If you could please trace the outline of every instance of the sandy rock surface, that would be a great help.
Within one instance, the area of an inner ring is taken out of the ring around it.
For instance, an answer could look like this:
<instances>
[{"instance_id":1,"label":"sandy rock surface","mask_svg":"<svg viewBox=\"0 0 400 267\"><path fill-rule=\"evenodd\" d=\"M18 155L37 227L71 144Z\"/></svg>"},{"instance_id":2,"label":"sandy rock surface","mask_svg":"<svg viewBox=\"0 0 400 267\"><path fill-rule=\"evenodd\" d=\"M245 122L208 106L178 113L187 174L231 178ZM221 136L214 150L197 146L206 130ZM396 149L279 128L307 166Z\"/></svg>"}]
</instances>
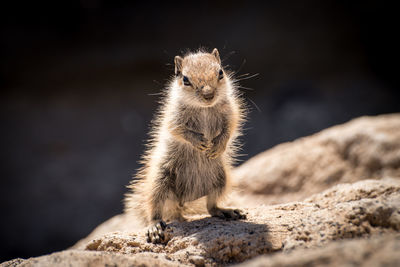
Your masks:
<instances>
[{"instance_id":1,"label":"sandy rock surface","mask_svg":"<svg viewBox=\"0 0 400 267\"><path fill-rule=\"evenodd\" d=\"M252 260L250 260L236 266L245 267L249 266L254 267L265 267L291 266L295 267L300 266L389 266L397 267L400 263L400 234L394 235L383 235L372 238L337 241L330 243L326 246L313 249L301 249L295 250L290 253L278 253L268 256L260 256Z\"/></svg>"},{"instance_id":2,"label":"sandy rock surface","mask_svg":"<svg viewBox=\"0 0 400 267\"><path fill-rule=\"evenodd\" d=\"M0 266L88 266L178 266L182 265L213 266L243 263L247 266L262 266L353 265L399 265L400 235L400 114L374 117L364 117L293 142L280 145L253 158L236 169L233 176L235 189L227 203L247 211L247 220L227 221L205 215L190 216L187 222L169 224L168 232L171 240L165 245L147 244L144 234L145 230L130 217L124 214L116 216L97 227L92 233L69 250L26 260L18 259L4 263Z\"/></svg>"},{"instance_id":3,"label":"sandy rock surface","mask_svg":"<svg viewBox=\"0 0 400 267\"><path fill-rule=\"evenodd\" d=\"M353 182L365 179L378 179L389 176L400 177L400 114L391 114L374 117L362 117L341 125L335 126L308 137L302 138L292 142L282 144L255 156L234 170L233 174L234 182L239 193L235 194L233 198L239 203L248 203L253 205L285 203L291 201L298 201L329 188L335 184Z\"/></svg>"}]
</instances>

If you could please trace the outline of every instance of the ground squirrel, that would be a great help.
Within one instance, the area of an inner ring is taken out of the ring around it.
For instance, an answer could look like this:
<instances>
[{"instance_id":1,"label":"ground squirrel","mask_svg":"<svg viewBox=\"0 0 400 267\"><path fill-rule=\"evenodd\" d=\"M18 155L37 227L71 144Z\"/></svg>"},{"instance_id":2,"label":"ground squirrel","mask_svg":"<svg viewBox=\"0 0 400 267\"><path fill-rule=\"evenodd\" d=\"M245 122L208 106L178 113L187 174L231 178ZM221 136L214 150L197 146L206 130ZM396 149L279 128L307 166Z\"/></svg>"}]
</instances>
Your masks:
<instances>
[{"instance_id":1,"label":"ground squirrel","mask_svg":"<svg viewBox=\"0 0 400 267\"><path fill-rule=\"evenodd\" d=\"M129 186L132 191L125 196L125 209L127 213L134 212L144 219L145 223L150 226L147 232L148 242L161 243L165 242L164 232L166 225L164 221L168 219L183 220L182 213L185 202L190 202L205 196L207 209L210 215L228 219L240 219L246 217L240 210L222 208L217 205L218 200L222 197L229 183L229 178L234 155L237 148L236 140L239 134L244 115L243 104L231 75L222 68L218 50L214 49L211 54L201 50L194 53L189 53L183 57L175 56L175 76L167 87L161 102L161 107L152 124L151 138L148 144L148 148L141 161L142 166Z\"/></svg>"}]
</instances>

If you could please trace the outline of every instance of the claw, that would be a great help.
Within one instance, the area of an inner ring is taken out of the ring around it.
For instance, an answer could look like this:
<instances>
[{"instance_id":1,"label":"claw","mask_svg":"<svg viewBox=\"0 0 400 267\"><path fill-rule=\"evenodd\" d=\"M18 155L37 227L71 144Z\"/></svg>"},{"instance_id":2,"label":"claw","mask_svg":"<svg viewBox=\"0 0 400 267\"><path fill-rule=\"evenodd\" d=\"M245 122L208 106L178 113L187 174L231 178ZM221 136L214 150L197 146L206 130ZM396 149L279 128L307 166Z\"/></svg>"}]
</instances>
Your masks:
<instances>
[{"instance_id":1,"label":"claw","mask_svg":"<svg viewBox=\"0 0 400 267\"><path fill-rule=\"evenodd\" d=\"M204 151L208 149L209 149L209 145L202 143L198 145L197 148L202 151Z\"/></svg>"},{"instance_id":2,"label":"claw","mask_svg":"<svg viewBox=\"0 0 400 267\"><path fill-rule=\"evenodd\" d=\"M237 209L234 210L230 209L220 209L220 208L213 212L212 216L220 217L220 218L228 220L234 219L232 220L241 219L246 219L246 216L241 210Z\"/></svg>"},{"instance_id":3,"label":"claw","mask_svg":"<svg viewBox=\"0 0 400 267\"><path fill-rule=\"evenodd\" d=\"M164 221L160 221L159 223L162 228L162 230L166 230L165 229L167 226L165 222Z\"/></svg>"},{"instance_id":4,"label":"claw","mask_svg":"<svg viewBox=\"0 0 400 267\"><path fill-rule=\"evenodd\" d=\"M235 215L236 213L240 220L241 219L246 219L246 214L239 210L240 209L235 209L235 211L234 209Z\"/></svg>"},{"instance_id":5,"label":"claw","mask_svg":"<svg viewBox=\"0 0 400 267\"><path fill-rule=\"evenodd\" d=\"M165 233L165 231L167 227L166 223L163 221L159 221L159 222L149 228L146 234L147 236L147 242L157 244L157 243L161 243L166 244L169 240L169 239Z\"/></svg>"},{"instance_id":6,"label":"claw","mask_svg":"<svg viewBox=\"0 0 400 267\"><path fill-rule=\"evenodd\" d=\"M217 158L220 154L216 151L210 151L207 153L207 157L211 159L213 159Z\"/></svg>"}]
</instances>

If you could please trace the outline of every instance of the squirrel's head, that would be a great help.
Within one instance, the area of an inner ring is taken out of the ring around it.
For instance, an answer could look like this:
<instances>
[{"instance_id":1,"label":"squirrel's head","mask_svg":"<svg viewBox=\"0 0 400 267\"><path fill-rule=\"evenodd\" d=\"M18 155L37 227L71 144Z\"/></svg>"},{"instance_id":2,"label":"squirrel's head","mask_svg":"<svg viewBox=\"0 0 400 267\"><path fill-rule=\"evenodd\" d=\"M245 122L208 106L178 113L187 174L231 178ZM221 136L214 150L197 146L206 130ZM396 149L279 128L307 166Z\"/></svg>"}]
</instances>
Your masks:
<instances>
[{"instance_id":1,"label":"squirrel's head","mask_svg":"<svg viewBox=\"0 0 400 267\"><path fill-rule=\"evenodd\" d=\"M177 83L184 95L182 96L190 101L201 106L212 106L224 92L227 78L221 64L221 62L218 50L216 48L210 53L200 52L188 54L183 58L179 56L175 56L175 72Z\"/></svg>"}]
</instances>

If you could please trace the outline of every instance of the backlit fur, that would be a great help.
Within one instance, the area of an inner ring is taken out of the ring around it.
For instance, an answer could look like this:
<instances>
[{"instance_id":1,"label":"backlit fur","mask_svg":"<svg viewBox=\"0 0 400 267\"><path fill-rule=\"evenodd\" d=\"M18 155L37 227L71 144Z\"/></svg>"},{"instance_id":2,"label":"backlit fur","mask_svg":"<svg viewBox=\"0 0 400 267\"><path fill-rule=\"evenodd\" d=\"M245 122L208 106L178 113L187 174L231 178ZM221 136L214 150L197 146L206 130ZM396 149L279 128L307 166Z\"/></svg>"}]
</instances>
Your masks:
<instances>
[{"instance_id":1,"label":"backlit fur","mask_svg":"<svg viewBox=\"0 0 400 267\"><path fill-rule=\"evenodd\" d=\"M157 220L182 219L182 211L185 203L198 199L207 195L211 206L213 201L217 202L224 194L229 183L230 172L237 147L237 141L244 116L243 104L232 78L222 67L218 52L215 48L212 53L201 51L187 54L184 58L175 57L176 75L169 83L160 102L161 106L152 123L151 137L141 161L142 166L129 186L132 191L125 196L125 212L134 213L147 224L153 223ZM216 158L210 158L204 151L200 151L196 146L197 139L190 137L191 131L200 133L208 140L213 140L217 144L221 143ZM201 94L201 88L211 90L215 93L215 97L210 101L205 101ZM185 86L183 82L183 75L190 80L191 86ZM223 70L223 78L219 80L219 70Z\"/></svg>"}]
</instances>

